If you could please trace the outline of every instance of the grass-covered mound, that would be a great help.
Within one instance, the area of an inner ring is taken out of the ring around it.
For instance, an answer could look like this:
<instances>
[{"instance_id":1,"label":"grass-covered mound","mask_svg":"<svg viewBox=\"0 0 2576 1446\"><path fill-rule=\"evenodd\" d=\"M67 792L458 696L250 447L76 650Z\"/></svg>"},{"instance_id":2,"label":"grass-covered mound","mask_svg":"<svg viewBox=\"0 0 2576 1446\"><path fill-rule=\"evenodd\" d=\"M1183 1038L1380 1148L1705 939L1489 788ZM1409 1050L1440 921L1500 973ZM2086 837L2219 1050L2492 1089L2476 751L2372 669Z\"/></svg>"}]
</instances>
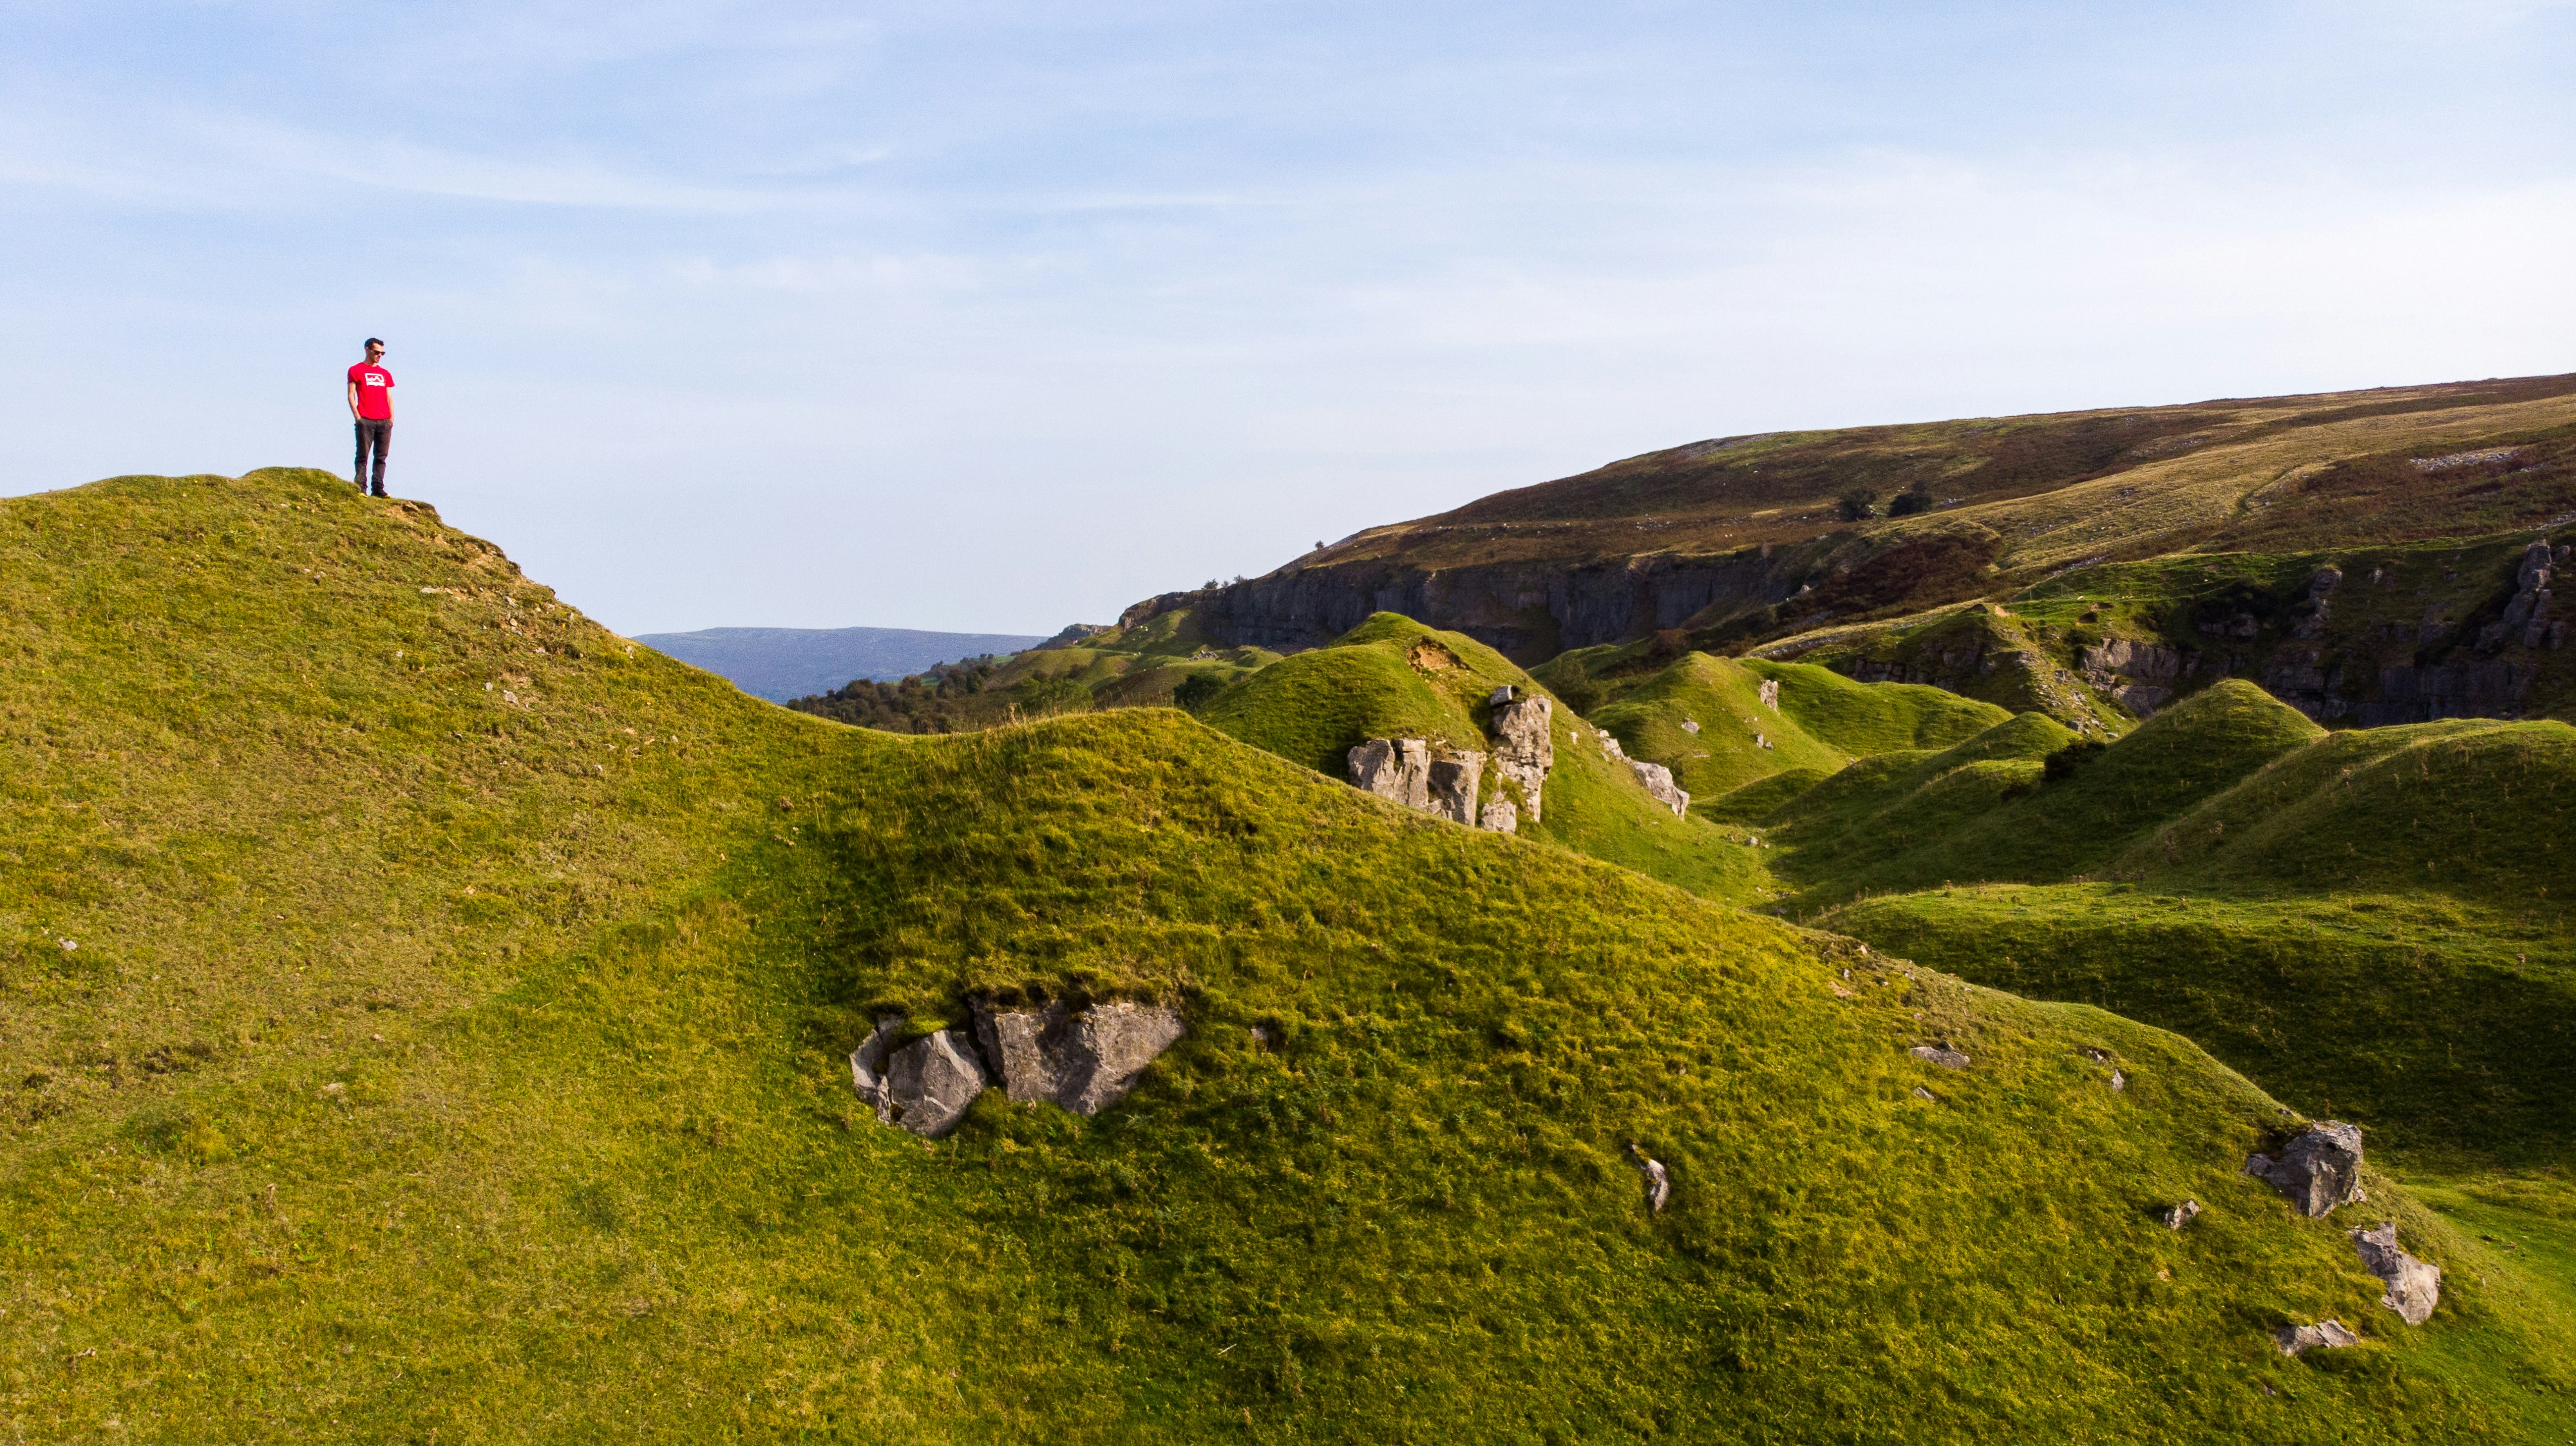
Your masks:
<instances>
[{"instance_id":1,"label":"grass-covered mound","mask_svg":"<svg viewBox=\"0 0 2576 1446\"><path fill-rule=\"evenodd\" d=\"M2332 1221L2304 1221L2236 1164L2288 1116L2182 1040L2084 1007L2026 1004L1732 910L1572 853L1411 815L1163 709L1071 717L952 738L899 738L814 723L620 644L418 509L366 501L317 473L137 480L0 503L3 736L0 908L18 944L0 984L14 1088L0 1158L0 1417L27 1439L558 1439L2119 1440L2465 1440L2550 1427L2576 1343L2507 1251L2449 1229L2379 1178L2366 1211L2451 1272L2432 1323L2400 1326ZM1192 1025L1129 1101L1091 1121L986 1096L951 1139L927 1145L862 1113L843 1057L881 1006L950 1018L966 990L1167 999ZM2263 1333L2331 1314L2369 1335L2359 1349L2283 1359ZM1673 1204L1648 1214L1628 1144L1671 1165ZM1931 1036L1975 1058L1949 1074L1903 1052ZM2211 1209L2179 1235L2150 1212L2187 1194Z\"/></svg>"},{"instance_id":2,"label":"grass-covered mound","mask_svg":"<svg viewBox=\"0 0 2576 1446\"><path fill-rule=\"evenodd\" d=\"M1714 657L1694 651L1593 710L1590 721L1618 736L1629 755L1668 765L1694 797L1714 800L1773 775L1795 771L1830 773L1860 755L1948 746L2004 719L2003 711L1934 688L1899 684L1861 684L1816 666ZM1764 683L1775 684L1775 702L1766 706L1760 697Z\"/></svg>"},{"instance_id":3,"label":"grass-covered mound","mask_svg":"<svg viewBox=\"0 0 2576 1446\"><path fill-rule=\"evenodd\" d=\"M1370 737L1420 737L1468 750L1487 751L1491 693L1499 686L1534 689L1532 677L1494 651L1461 634L1435 631L1396 614L1381 612L1328 647L1288 657L1241 677L1202 709L1203 720L1222 732L1335 779L1344 778L1349 748ZM1543 788L1541 818L1521 820L1520 833L1619 864L1713 898L1743 903L1768 896L1768 876L1751 854L1699 817L1676 817L1647 793L1630 768L1606 749L1597 730L1560 703L1551 721L1554 767Z\"/></svg>"},{"instance_id":4,"label":"grass-covered mound","mask_svg":"<svg viewBox=\"0 0 2576 1446\"><path fill-rule=\"evenodd\" d=\"M2052 722L2028 713L1961 753L1984 752L1985 760L1943 757L1919 763L1897 754L1856 766L1783 809L1784 837L1794 848L1780 869L1804 885L1809 903L1839 900L1860 891L1917 888L1953 881L2059 882L2106 870L2131 845L2277 759L2324 735L2325 731L2251 684L2233 680L2212 686L2108 745L2076 739ZM1923 795L1929 771L1945 783L1901 830L1884 821ZM1971 774L1947 776L1972 760L1983 765Z\"/></svg>"},{"instance_id":5,"label":"grass-covered mound","mask_svg":"<svg viewBox=\"0 0 2576 1446\"><path fill-rule=\"evenodd\" d=\"M2459 721L2318 735L2133 840L2105 872L2133 884L1933 891L1862 901L1825 916L1834 926L2001 988L2098 1004L2185 1033L2299 1107L2358 1119L2424 1159L2566 1165L2576 1108L2576 911L2571 911L2566 820L2576 809L2576 730L2558 722ZM2178 709L2100 756L2097 768L2184 710Z\"/></svg>"}]
</instances>

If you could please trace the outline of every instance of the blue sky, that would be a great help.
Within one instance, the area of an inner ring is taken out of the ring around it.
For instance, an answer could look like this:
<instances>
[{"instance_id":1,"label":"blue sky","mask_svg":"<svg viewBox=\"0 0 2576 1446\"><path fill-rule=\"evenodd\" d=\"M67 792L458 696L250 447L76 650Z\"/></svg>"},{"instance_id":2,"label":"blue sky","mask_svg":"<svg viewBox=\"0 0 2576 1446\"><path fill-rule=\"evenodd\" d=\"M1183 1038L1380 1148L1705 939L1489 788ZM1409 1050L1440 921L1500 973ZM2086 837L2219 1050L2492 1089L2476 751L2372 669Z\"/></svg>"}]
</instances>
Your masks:
<instances>
[{"instance_id":1,"label":"blue sky","mask_svg":"<svg viewBox=\"0 0 2576 1446\"><path fill-rule=\"evenodd\" d=\"M385 335L402 389L391 477L618 629L850 624L1041 633L1207 577L1261 572L1322 540L1655 448L1729 433L2576 370L2576 4L1888 5L1036 5L86 4L0 7L1 492L30 492L120 473L349 465L339 378L365 334Z\"/></svg>"}]
</instances>

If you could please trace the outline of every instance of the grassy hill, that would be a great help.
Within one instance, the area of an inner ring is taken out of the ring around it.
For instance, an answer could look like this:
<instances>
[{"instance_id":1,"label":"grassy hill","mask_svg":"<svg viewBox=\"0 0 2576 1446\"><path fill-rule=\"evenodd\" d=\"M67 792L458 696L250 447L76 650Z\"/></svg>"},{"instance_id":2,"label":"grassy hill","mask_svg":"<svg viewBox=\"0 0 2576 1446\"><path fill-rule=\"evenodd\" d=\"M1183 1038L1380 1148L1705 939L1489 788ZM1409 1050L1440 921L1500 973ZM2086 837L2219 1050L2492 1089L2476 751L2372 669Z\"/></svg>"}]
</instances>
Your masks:
<instances>
[{"instance_id":1,"label":"grassy hill","mask_svg":"<svg viewBox=\"0 0 2576 1446\"><path fill-rule=\"evenodd\" d=\"M2303 1220L2237 1164L2293 1117L2183 1040L2084 1006L2031 1004L1720 905L1566 850L1413 816L1168 709L1081 714L940 739L869 733L775 709L607 634L419 505L369 502L317 472L132 479L0 503L0 789L8 1100L0 1178L0 1422L24 1439L1839 1440L2344 1440L2566 1435L2576 1338L2546 1276L2374 1175L2369 1209L2450 1274L2431 1323L2399 1325L2333 1221ZM925 1144L864 1114L843 1058L882 1008L948 1020L974 991L1174 1002L1191 1031L1123 1105L1090 1120L986 1095L949 1139ZM2284 1359L2264 1332L2330 1314L2366 1332L2363 1347ZM1630 1144L1671 1166L1672 1207L1647 1212ZM1905 1053L1930 1037L1973 1056L1956 1074ZM2211 1208L2179 1235L2151 1213L2185 1194Z\"/></svg>"},{"instance_id":2,"label":"grassy hill","mask_svg":"<svg viewBox=\"0 0 2576 1446\"><path fill-rule=\"evenodd\" d=\"M1334 779L1343 778L1348 749L1368 737L1421 737L1468 750L1486 751L1490 696L1499 685L1543 691L1531 676L1492 650L1461 634L1439 632L1394 614L1379 614L1329 647L1291 656L1246 674L1210 700L1200 715L1217 730ZM1521 837L1544 840L1725 902L1748 903L1771 898L1770 877L1750 854L1700 817L1677 817L1645 791L1632 770L1603 744L1602 731L1559 705L1550 723L1555 763L1543 790L1541 817L1521 824Z\"/></svg>"},{"instance_id":3,"label":"grassy hill","mask_svg":"<svg viewBox=\"0 0 2576 1446\"><path fill-rule=\"evenodd\" d=\"M1810 904L1888 886L1960 885L1861 900L1823 916L1835 927L2000 988L2094 1003L2183 1032L2302 1107L2356 1117L2431 1155L2466 1153L2518 1163L2564 1161L2576 1050L2576 921L2570 915L2568 818L2576 809L2576 728L2554 722L2463 721L2326 734L2242 684L2222 684L2106 749L2078 770L1913 845L1896 865L1879 864L1793 817L1777 826L1785 874L1811 879ZM1823 807L1829 783L1784 811ZM1984 888L1995 880L2057 887Z\"/></svg>"}]
</instances>

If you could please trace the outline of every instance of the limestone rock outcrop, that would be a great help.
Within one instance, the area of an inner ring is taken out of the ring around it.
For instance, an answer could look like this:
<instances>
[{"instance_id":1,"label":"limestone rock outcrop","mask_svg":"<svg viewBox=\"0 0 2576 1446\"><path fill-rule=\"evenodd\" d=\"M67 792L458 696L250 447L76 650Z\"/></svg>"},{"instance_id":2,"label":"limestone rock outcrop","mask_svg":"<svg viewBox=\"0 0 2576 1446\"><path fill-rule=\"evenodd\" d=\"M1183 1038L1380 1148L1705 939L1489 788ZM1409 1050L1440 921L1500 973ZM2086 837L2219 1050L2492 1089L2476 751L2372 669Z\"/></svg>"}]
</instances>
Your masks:
<instances>
[{"instance_id":1,"label":"limestone rock outcrop","mask_svg":"<svg viewBox=\"0 0 2576 1446\"><path fill-rule=\"evenodd\" d=\"M941 1030L897 1049L891 1046L904 1024L898 1016L881 1017L873 1033L851 1055L853 1079L859 1094L875 1106L880 1123L895 1124L926 1138L938 1138L954 1128L989 1081L972 1040L964 1030Z\"/></svg>"},{"instance_id":2,"label":"limestone rock outcrop","mask_svg":"<svg viewBox=\"0 0 2576 1446\"><path fill-rule=\"evenodd\" d=\"M1484 802L1478 818L1478 827L1490 831L1517 833L1518 813L1515 804L1507 797L1498 795Z\"/></svg>"},{"instance_id":3,"label":"limestone rock outcrop","mask_svg":"<svg viewBox=\"0 0 2576 1446\"><path fill-rule=\"evenodd\" d=\"M1073 1014L1058 1002L1033 1010L999 1012L979 1001L972 1005L972 1029L944 1029L896 1048L905 1020L885 1015L850 1057L854 1087L875 1108L880 1123L897 1125L925 1138L939 1138L957 1125L984 1089L998 1080L1015 1103L1051 1102L1088 1117L1124 1098L1155 1058L1187 1032L1177 1010L1125 1002L1103 1003Z\"/></svg>"},{"instance_id":4,"label":"limestone rock outcrop","mask_svg":"<svg viewBox=\"0 0 2576 1446\"><path fill-rule=\"evenodd\" d=\"M1914 1046L1907 1052L1914 1057L1946 1069L1957 1071L1967 1069L1972 1061L1968 1055L1951 1047L1947 1041L1937 1041L1930 1044Z\"/></svg>"},{"instance_id":5,"label":"limestone rock outcrop","mask_svg":"<svg viewBox=\"0 0 2576 1446\"><path fill-rule=\"evenodd\" d=\"M2317 1122L2295 1138L2276 1157L2258 1153L2249 1157L2243 1170L2264 1179L2287 1196L2310 1218L2322 1217L2338 1206L2366 1199L2358 1175L2363 1156L2362 1134L2358 1126L2336 1121Z\"/></svg>"},{"instance_id":6,"label":"limestone rock outcrop","mask_svg":"<svg viewBox=\"0 0 2576 1446\"><path fill-rule=\"evenodd\" d=\"M1011 1100L1020 1103L1053 1102L1078 1115L1091 1116L1129 1094L1151 1061L1186 1033L1178 1011L1127 1002L1101 1003L1078 1013L1068 1013L1060 1002L1036 1010L998 1011L978 1000L972 1007L976 1034Z\"/></svg>"},{"instance_id":7,"label":"limestone rock outcrop","mask_svg":"<svg viewBox=\"0 0 2576 1446\"><path fill-rule=\"evenodd\" d=\"M2179 1232L2202 1212L2202 1208L2194 1199L2187 1199L2178 1205L2168 1208L2162 1215L2162 1221L2169 1230Z\"/></svg>"},{"instance_id":8,"label":"limestone rock outcrop","mask_svg":"<svg viewBox=\"0 0 2576 1446\"><path fill-rule=\"evenodd\" d=\"M1409 808L1426 811L1429 805L1430 753L1427 740L1370 738L1350 749L1346 764L1349 780L1354 786Z\"/></svg>"},{"instance_id":9,"label":"limestone rock outcrop","mask_svg":"<svg viewBox=\"0 0 2576 1446\"><path fill-rule=\"evenodd\" d=\"M1477 797L1486 759L1483 753L1459 751L1433 760L1429 765L1427 811L1455 822L1472 826L1478 822Z\"/></svg>"},{"instance_id":10,"label":"limestone rock outcrop","mask_svg":"<svg viewBox=\"0 0 2576 1446\"><path fill-rule=\"evenodd\" d=\"M2299 1326L2284 1325L2275 1329L2273 1336L2276 1346L2283 1355L2296 1356L2309 1349L2350 1347L2359 1344L2359 1337L2335 1319L2330 1318L2314 1324Z\"/></svg>"},{"instance_id":11,"label":"limestone rock outcrop","mask_svg":"<svg viewBox=\"0 0 2576 1446\"><path fill-rule=\"evenodd\" d=\"M1542 695L1523 695L1492 705L1490 729L1494 742L1492 761L1498 780L1510 782L1518 791L1520 804L1533 824L1541 820L1543 786L1555 760L1551 734L1552 700Z\"/></svg>"},{"instance_id":12,"label":"limestone rock outcrop","mask_svg":"<svg viewBox=\"0 0 2576 1446\"><path fill-rule=\"evenodd\" d=\"M1629 766L1649 794L1679 817L1686 815L1690 794L1678 787L1669 768L1662 764L1630 759Z\"/></svg>"},{"instance_id":13,"label":"limestone rock outcrop","mask_svg":"<svg viewBox=\"0 0 2576 1446\"><path fill-rule=\"evenodd\" d=\"M2429 1318L2438 1303L2441 1271L2398 1247L2395 1222L2387 1222L2375 1231L2352 1230L2349 1234L2366 1268L2386 1284L2383 1303L2410 1325L2419 1325Z\"/></svg>"}]
</instances>

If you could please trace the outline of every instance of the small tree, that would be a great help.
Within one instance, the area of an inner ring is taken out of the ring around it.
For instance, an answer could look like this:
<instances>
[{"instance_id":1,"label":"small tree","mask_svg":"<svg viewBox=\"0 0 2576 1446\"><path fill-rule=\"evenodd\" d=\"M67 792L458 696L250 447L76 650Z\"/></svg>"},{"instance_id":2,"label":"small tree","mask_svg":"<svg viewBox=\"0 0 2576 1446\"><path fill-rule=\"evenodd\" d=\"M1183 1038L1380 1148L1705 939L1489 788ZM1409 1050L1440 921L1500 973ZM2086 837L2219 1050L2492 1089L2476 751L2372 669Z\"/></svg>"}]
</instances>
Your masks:
<instances>
[{"instance_id":1,"label":"small tree","mask_svg":"<svg viewBox=\"0 0 2576 1446\"><path fill-rule=\"evenodd\" d=\"M1877 493L1865 488L1856 487L1843 492L1837 502L1838 515L1843 522L1856 522L1866 520L1876 515Z\"/></svg>"}]
</instances>

